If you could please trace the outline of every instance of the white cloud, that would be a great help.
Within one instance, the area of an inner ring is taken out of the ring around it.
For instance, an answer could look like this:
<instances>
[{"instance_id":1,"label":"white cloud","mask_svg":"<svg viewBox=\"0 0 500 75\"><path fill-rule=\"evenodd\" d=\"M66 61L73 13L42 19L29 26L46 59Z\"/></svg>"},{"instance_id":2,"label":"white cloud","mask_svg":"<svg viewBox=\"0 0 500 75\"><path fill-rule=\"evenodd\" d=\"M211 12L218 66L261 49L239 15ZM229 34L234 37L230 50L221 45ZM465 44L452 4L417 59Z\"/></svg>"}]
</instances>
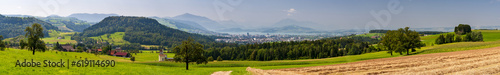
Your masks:
<instances>
[{"instance_id":1,"label":"white cloud","mask_svg":"<svg viewBox=\"0 0 500 75\"><path fill-rule=\"evenodd\" d=\"M293 12L294 14L296 11L296 9L292 8L291 8L287 10L283 10L287 12L287 16L291 16Z\"/></svg>"},{"instance_id":2,"label":"white cloud","mask_svg":"<svg viewBox=\"0 0 500 75\"><path fill-rule=\"evenodd\" d=\"M293 13L297 11L293 8L289 8L291 9L287 10L287 12L292 13Z\"/></svg>"}]
</instances>

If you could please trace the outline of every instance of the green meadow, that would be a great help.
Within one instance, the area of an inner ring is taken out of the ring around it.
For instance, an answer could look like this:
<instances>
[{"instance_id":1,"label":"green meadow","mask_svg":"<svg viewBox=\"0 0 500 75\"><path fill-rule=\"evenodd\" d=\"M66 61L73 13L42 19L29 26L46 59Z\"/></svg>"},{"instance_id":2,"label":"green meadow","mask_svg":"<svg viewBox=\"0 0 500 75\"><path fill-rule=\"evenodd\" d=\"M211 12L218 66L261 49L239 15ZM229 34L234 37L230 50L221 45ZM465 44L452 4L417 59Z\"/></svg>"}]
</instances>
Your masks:
<instances>
[{"instance_id":1,"label":"green meadow","mask_svg":"<svg viewBox=\"0 0 500 75\"><path fill-rule=\"evenodd\" d=\"M49 36L51 37L48 37L42 38L43 41L47 43L54 43L59 42L61 44L74 43L72 44L78 43L74 40L71 40L71 35L72 35L76 32L61 32L52 30L48 30L50 31ZM61 39L58 38L61 37ZM62 38L63 37L65 38Z\"/></svg>"},{"instance_id":2,"label":"green meadow","mask_svg":"<svg viewBox=\"0 0 500 75\"><path fill-rule=\"evenodd\" d=\"M399 53L393 53L396 55L392 56L385 51L376 52L359 55L352 55L348 56L319 59L288 60L262 61L214 61L207 64L190 64L189 70L185 70L185 64L167 61L162 62L158 62L158 53L152 53L148 51L143 51L143 53L132 54L132 56L136 57L136 61L132 62L127 58L102 55L96 55L87 53L69 52L48 51L44 52L36 52L36 55L32 55L30 51L17 49L8 48L6 51L0 51L0 57L3 57L4 63L0 63L0 74L134 74L132 75L140 74L142 75L149 74L189 75L206 75L218 71L234 71L230 74L237 75L246 75L251 74L245 70L248 67L263 69L273 69L290 68L303 67L329 65L373 59L396 57L406 56L408 55L399 55ZM411 55L459 51L480 49L500 46L500 38L494 37L500 34L500 31L488 30L482 30L485 42L464 42L452 43L422 47L421 49L417 49L417 52L413 52ZM85 58L95 60L112 60L116 61L116 67L72 67L68 68L50 67L15 67L16 60L33 59L36 61L51 60L58 60L60 59L74 61ZM422 37L422 41L433 40L436 35ZM170 53L166 53L168 57L172 57L176 54Z\"/></svg>"},{"instance_id":3,"label":"green meadow","mask_svg":"<svg viewBox=\"0 0 500 75\"><path fill-rule=\"evenodd\" d=\"M116 32L112 34L105 34L100 36L90 37L90 38L100 41L106 41L110 43L112 43L118 45L126 44L131 43L123 39L123 37L125 34L125 32Z\"/></svg>"}]
</instances>

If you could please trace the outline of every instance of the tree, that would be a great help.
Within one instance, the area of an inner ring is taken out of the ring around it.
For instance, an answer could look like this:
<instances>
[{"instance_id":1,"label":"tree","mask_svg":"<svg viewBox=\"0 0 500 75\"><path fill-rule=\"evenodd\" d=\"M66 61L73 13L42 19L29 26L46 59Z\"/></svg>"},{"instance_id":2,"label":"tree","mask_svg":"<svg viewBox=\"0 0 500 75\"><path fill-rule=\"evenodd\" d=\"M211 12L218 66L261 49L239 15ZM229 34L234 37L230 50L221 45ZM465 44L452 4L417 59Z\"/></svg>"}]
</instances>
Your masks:
<instances>
[{"instance_id":1,"label":"tree","mask_svg":"<svg viewBox=\"0 0 500 75\"><path fill-rule=\"evenodd\" d=\"M455 34L446 34L445 39L445 43L452 43L456 40L454 40L455 38Z\"/></svg>"},{"instance_id":2,"label":"tree","mask_svg":"<svg viewBox=\"0 0 500 75\"><path fill-rule=\"evenodd\" d=\"M457 35L455 38L455 42L461 42L462 40L462 36L461 35Z\"/></svg>"},{"instance_id":3,"label":"tree","mask_svg":"<svg viewBox=\"0 0 500 75\"><path fill-rule=\"evenodd\" d=\"M461 35L466 34L472 32L471 29L470 25L466 24L460 24L456 27L455 27L454 31L456 34L460 34Z\"/></svg>"},{"instance_id":4,"label":"tree","mask_svg":"<svg viewBox=\"0 0 500 75\"><path fill-rule=\"evenodd\" d=\"M21 39L19 43L20 43L20 47L21 49L25 49L26 48L28 44L26 43L24 39Z\"/></svg>"},{"instance_id":5,"label":"tree","mask_svg":"<svg viewBox=\"0 0 500 75\"><path fill-rule=\"evenodd\" d=\"M473 32L466 34L466 39L465 37L466 40L474 42L479 41L483 41L483 37L481 32Z\"/></svg>"},{"instance_id":6,"label":"tree","mask_svg":"<svg viewBox=\"0 0 500 75\"><path fill-rule=\"evenodd\" d=\"M134 62L135 61L135 57L131 57L130 60Z\"/></svg>"},{"instance_id":7,"label":"tree","mask_svg":"<svg viewBox=\"0 0 500 75\"><path fill-rule=\"evenodd\" d=\"M43 29L41 25L37 23L35 23L30 27L26 27L25 31L26 31L25 37L29 40L26 42L28 49L29 50L33 51L33 56L35 53L35 51L43 51L43 53L46 49L45 43L41 40L42 39L39 39L44 37Z\"/></svg>"},{"instance_id":8,"label":"tree","mask_svg":"<svg viewBox=\"0 0 500 75\"><path fill-rule=\"evenodd\" d=\"M3 36L1 34L0 37L0 50L4 51L6 46L4 42L1 40L3 40Z\"/></svg>"},{"instance_id":9,"label":"tree","mask_svg":"<svg viewBox=\"0 0 500 75\"><path fill-rule=\"evenodd\" d=\"M195 62L197 64L203 64L201 63L207 64L207 58L202 54L206 52L203 49L203 45L202 45L199 43L193 43L195 42L194 39L193 39L189 37L188 40L184 41L182 41L182 44L174 48L174 52L176 52L174 58L175 62L185 62L186 64L186 70L188 70L189 63Z\"/></svg>"},{"instance_id":10,"label":"tree","mask_svg":"<svg viewBox=\"0 0 500 75\"><path fill-rule=\"evenodd\" d=\"M445 42L444 43L445 39L443 35L440 35L435 41L436 44L444 44Z\"/></svg>"},{"instance_id":11,"label":"tree","mask_svg":"<svg viewBox=\"0 0 500 75\"><path fill-rule=\"evenodd\" d=\"M217 61L223 61L223 60L219 55L217 58Z\"/></svg>"},{"instance_id":12,"label":"tree","mask_svg":"<svg viewBox=\"0 0 500 75\"><path fill-rule=\"evenodd\" d=\"M382 41L378 42L381 44L379 46L383 47L381 49L389 51L387 52L390 53L392 57L394 51L399 48L398 44L400 44L400 41L397 41L401 38L399 38L400 32L398 32L394 30L389 30L391 31L387 31L384 35L383 37L382 35Z\"/></svg>"},{"instance_id":13,"label":"tree","mask_svg":"<svg viewBox=\"0 0 500 75\"><path fill-rule=\"evenodd\" d=\"M207 61L213 62L214 60L212 56L211 56L207 58Z\"/></svg>"},{"instance_id":14,"label":"tree","mask_svg":"<svg viewBox=\"0 0 500 75\"><path fill-rule=\"evenodd\" d=\"M106 45L108 46L105 46L102 48L102 52L105 53L106 53L110 51L111 51L112 47L111 45Z\"/></svg>"},{"instance_id":15,"label":"tree","mask_svg":"<svg viewBox=\"0 0 500 75\"><path fill-rule=\"evenodd\" d=\"M413 31L408 29L410 28L408 27L403 28L405 29L401 28L397 30L393 30L387 31L387 33L382 37L382 41L380 43L382 47L383 45L383 49L388 50L388 52L392 55L393 52L397 52L401 54L404 52L406 52L408 56L410 51L410 50L415 51L416 48L420 48L424 46L424 45L420 40L420 34L417 32L413 30Z\"/></svg>"},{"instance_id":16,"label":"tree","mask_svg":"<svg viewBox=\"0 0 500 75\"><path fill-rule=\"evenodd\" d=\"M409 31L409 27L405 27L404 29L401 28L397 31L403 31L403 37L402 35L403 39L402 37L403 42L402 42L403 44L401 45L404 45L404 49L407 51L405 51L407 54L408 56L411 49L412 52L414 52L416 48L420 48L424 46L424 45L425 44L421 43L420 38L420 34L417 32L413 30L414 31L410 30Z\"/></svg>"}]
</instances>

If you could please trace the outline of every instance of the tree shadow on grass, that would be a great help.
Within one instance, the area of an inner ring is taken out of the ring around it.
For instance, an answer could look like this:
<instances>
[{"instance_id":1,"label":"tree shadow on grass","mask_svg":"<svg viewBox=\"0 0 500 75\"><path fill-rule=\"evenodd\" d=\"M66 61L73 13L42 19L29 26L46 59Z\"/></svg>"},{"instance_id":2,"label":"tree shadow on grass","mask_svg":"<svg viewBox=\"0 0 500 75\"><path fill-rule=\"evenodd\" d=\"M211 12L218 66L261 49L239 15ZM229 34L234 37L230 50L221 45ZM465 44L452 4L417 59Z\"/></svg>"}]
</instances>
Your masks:
<instances>
[{"instance_id":1,"label":"tree shadow on grass","mask_svg":"<svg viewBox=\"0 0 500 75\"><path fill-rule=\"evenodd\" d=\"M415 55L420 54L427 51L428 50L422 50L424 51L419 51L410 53L409 55Z\"/></svg>"}]
</instances>

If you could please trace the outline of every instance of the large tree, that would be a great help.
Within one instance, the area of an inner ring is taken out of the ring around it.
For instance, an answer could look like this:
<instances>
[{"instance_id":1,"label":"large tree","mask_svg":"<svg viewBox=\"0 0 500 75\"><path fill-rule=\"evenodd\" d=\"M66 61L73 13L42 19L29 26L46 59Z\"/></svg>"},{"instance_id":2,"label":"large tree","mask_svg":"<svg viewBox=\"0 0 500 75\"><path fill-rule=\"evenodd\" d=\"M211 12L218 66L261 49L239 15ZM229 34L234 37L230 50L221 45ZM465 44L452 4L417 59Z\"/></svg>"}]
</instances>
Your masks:
<instances>
[{"instance_id":1,"label":"large tree","mask_svg":"<svg viewBox=\"0 0 500 75\"><path fill-rule=\"evenodd\" d=\"M33 56L35 53L35 51L43 51L43 52L47 49L44 42L41 39L39 39L44 37L43 30L42 26L40 24L36 23L34 23L31 27L27 26L25 30L26 32L25 37L29 40L25 43L27 43L28 50L34 51L33 52Z\"/></svg>"},{"instance_id":2,"label":"large tree","mask_svg":"<svg viewBox=\"0 0 500 75\"><path fill-rule=\"evenodd\" d=\"M409 55L410 49L412 52L417 51L414 49L419 48L420 48L424 46L423 42L422 44L420 38L420 34L417 32L413 30L414 31L410 30L409 31L409 27L405 27L404 30L401 29L403 28L401 28L397 31L404 31L403 33L403 37L402 37L404 49L406 50L407 55Z\"/></svg>"},{"instance_id":3,"label":"large tree","mask_svg":"<svg viewBox=\"0 0 500 75\"><path fill-rule=\"evenodd\" d=\"M380 43L379 47L380 45L381 49L389 51L387 52L391 54L392 57L394 51L397 49L401 49L400 47L402 46L399 46L401 42L397 40L401 39L398 36L401 34L396 31L390 30L391 31L387 31L383 37L382 35L382 40L378 43Z\"/></svg>"},{"instance_id":4,"label":"large tree","mask_svg":"<svg viewBox=\"0 0 500 75\"><path fill-rule=\"evenodd\" d=\"M472 32L471 29L470 25L466 24L459 24L456 28L455 26L454 32L457 34L463 35L464 34Z\"/></svg>"},{"instance_id":5,"label":"large tree","mask_svg":"<svg viewBox=\"0 0 500 75\"><path fill-rule=\"evenodd\" d=\"M393 52L397 52L401 54L404 52L406 52L408 56L410 50L415 51L416 48L419 48L425 46L423 45L425 44L421 43L419 33L413 30L413 31L408 29L410 28L408 27L405 28L401 28L397 30L393 30L387 31L387 33L383 36L382 37L382 41L380 41L381 47L386 50L392 55Z\"/></svg>"},{"instance_id":6,"label":"large tree","mask_svg":"<svg viewBox=\"0 0 500 75\"><path fill-rule=\"evenodd\" d=\"M192 40L189 36L189 39L185 41L182 41L182 44L178 46L177 45L174 49L175 54L174 58L175 62L185 62L186 64L186 70L188 70L189 63L191 63L195 62L196 64L200 64L204 63L204 64L208 63L207 60L207 58L202 54L206 52L203 49L203 45L202 45L199 43L195 42L193 38Z\"/></svg>"}]
</instances>

